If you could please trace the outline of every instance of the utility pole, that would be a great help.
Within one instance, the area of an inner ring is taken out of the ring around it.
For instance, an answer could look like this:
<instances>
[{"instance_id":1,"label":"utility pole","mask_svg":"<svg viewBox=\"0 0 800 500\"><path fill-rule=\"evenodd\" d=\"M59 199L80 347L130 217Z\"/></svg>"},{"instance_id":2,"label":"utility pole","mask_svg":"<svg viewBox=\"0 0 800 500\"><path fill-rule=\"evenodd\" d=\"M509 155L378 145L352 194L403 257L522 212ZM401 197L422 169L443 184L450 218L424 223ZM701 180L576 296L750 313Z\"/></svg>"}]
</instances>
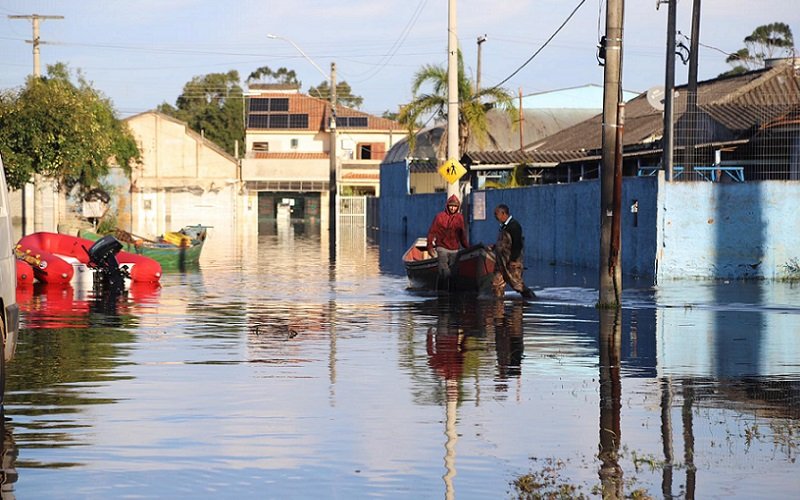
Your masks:
<instances>
[{"instance_id":1,"label":"utility pole","mask_svg":"<svg viewBox=\"0 0 800 500\"><path fill-rule=\"evenodd\" d=\"M476 82L476 87L475 91L477 95L478 90L479 92L481 81L481 76L482 60L481 56L482 52L482 45L487 39L487 35L484 34L483 36L477 36L477 59Z\"/></svg>"},{"instance_id":2,"label":"utility pole","mask_svg":"<svg viewBox=\"0 0 800 500\"><path fill-rule=\"evenodd\" d=\"M522 87L519 87L519 139L520 143L519 147L520 151L524 151L524 119L523 98L523 94Z\"/></svg>"},{"instance_id":3,"label":"utility pole","mask_svg":"<svg viewBox=\"0 0 800 500\"><path fill-rule=\"evenodd\" d=\"M676 0L666 0L668 7L667 42L666 55L665 84L664 119L662 141L663 155L662 159L663 167L666 172L666 178L670 183L673 179L673 152L674 142L673 131L674 127L673 118L674 113L673 111L675 76L676 16Z\"/></svg>"},{"instance_id":4,"label":"utility pole","mask_svg":"<svg viewBox=\"0 0 800 500\"><path fill-rule=\"evenodd\" d=\"M456 15L456 0L449 0L448 5L448 98L447 117L447 159L460 160L458 126L459 117L458 71L458 57ZM454 195L459 197L459 180L447 184L447 197Z\"/></svg>"},{"instance_id":5,"label":"utility pole","mask_svg":"<svg viewBox=\"0 0 800 500\"><path fill-rule=\"evenodd\" d=\"M56 15L44 15L32 14L30 15L9 15L8 19L19 19L30 20L32 24L32 40L26 40L27 43L31 43L33 48L33 76L37 78L41 77L40 52L40 44L47 43L40 40L39 27L41 20L57 20L64 19L64 16ZM39 232L44 230L43 196L43 179L42 175L38 173L34 175L34 231ZM21 198L23 218L21 231L22 235L26 235L26 229L27 221L25 215L27 211L25 209L26 188L23 186Z\"/></svg>"},{"instance_id":6,"label":"utility pole","mask_svg":"<svg viewBox=\"0 0 800 500\"><path fill-rule=\"evenodd\" d=\"M32 14L30 15L8 15L8 19L21 19L30 20L32 23L33 34L32 35L32 40L26 40L26 43L31 43L33 47L33 76L37 77L41 77L40 58L40 52L39 45L47 42L40 41L39 30L40 20L57 20L64 19L64 16L56 15L44 15Z\"/></svg>"},{"instance_id":7,"label":"utility pole","mask_svg":"<svg viewBox=\"0 0 800 500\"><path fill-rule=\"evenodd\" d=\"M620 201L615 194L616 190L621 193L622 142L620 117L623 32L624 0L607 0L605 51L602 138L601 196L600 225L599 299L598 307L620 307L622 290L619 231L612 231L616 219L621 217Z\"/></svg>"},{"instance_id":8,"label":"utility pole","mask_svg":"<svg viewBox=\"0 0 800 500\"><path fill-rule=\"evenodd\" d=\"M331 110L330 133L330 152L329 191L329 245L331 262L336 261L337 231L338 203L338 174L337 143L337 130L336 123L337 113L336 70L335 63L332 61L330 72L330 96Z\"/></svg>"},{"instance_id":9,"label":"utility pole","mask_svg":"<svg viewBox=\"0 0 800 500\"><path fill-rule=\"evenodd\" d=\"M695 146L698 142L699 134L699 126L700 122L697 107L698 53L700 34L700 20L701 0L694 0L692 15L691 35L689 61L688 83L687 88L687 111L689 118L688 142L686 145L686 162L684 166L687 171L691 171L698 161Z\"/></svg>"}]
</instances>

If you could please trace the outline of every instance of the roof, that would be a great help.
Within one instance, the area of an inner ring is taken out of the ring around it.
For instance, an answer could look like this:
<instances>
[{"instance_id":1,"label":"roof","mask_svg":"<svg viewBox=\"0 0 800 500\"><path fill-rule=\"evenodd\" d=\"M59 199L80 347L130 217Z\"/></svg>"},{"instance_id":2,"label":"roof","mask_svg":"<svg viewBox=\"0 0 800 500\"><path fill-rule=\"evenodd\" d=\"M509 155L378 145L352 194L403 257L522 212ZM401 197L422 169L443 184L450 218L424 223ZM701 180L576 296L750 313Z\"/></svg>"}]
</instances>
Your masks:
<instances>
[{"instance_id":1,"label":"roof","mask_svg":"<svg viewBox=\"0 0 800 500\"><path fill-rule=\"evenodd\" d=\"M698 83L697 105L704 118L715 126L703 139L705 143L712 144L740 143L743 137L748 137L759 127L787 113L794 107L800 106L800 77L791 64L783 64L775 67ZM585 158L595 154L602 148L602 113L590 119L551 135L533 146L537 159L560 157L567 159ZM648 147L661 148L660 141L663 134L663 121L662 112L650 106L644 93L625 105L624 142L626 153L635 146L639 149ZM676 121L676 137L680 136L679 129L687 126L687 85L677 87L673 108Z\"/></svg>"},{"instance_id":2,"label":"roof","mask_svg":"<svg viewBox=\"0 0 800 500\"><path fill-rule=\"evenodd\" d=\"M308 114L307 126L300 129L317 132L327 130L330 120L330 101L300 93L277 89L264 85L265 89L258 85L251 85L251 89L260 91L250 95L249 99L268 99L273 98L288 99L288 108L281 113L298 114ZM348 131L359 130L403 130L403 126L396 121L376 116L338 104L336 108L337 114L337 119L350 117L367 118L367 127L346 126ZM266 128L248 127L247 131L272 130L299 130L295 128ZM267 115L271 112L263 112Z\"/></svg>"},{"instance_id":3,"label":"roof","mask_svg":"<svg viewBox=\"0 0 800 500\"><path fill-rule=\"evenodd\" d=\"M539 110L525 109L523 113L522 134L523 148L558 131L587 119L596 114L596 110L584 109L543 109ZM507 114L498 110L489 110L488 121L489 137L482 143L475 136L471 137L468 146L468 151L495 151L520 149L520 128L517 121L512 123ZM404 138L392 147L386 156L384 163L403 161L408 158L433 159L445 156L443 152L446 125L442 124L425 129L417 133L414 154L409 154L408 140Z\"/></svg>"},{"instance_id":4,"label":"roof","mask_svg":"<svg viewBox=\"0 0 800 500\"><path fill-rule=\"evenodd\" d=\"M203 135L198 133L191 129L187 123L164 113L154 110L149 110L128 117L123 120L125 122L131 122L149 115L153 116L162 120L168 121L184 127L186 134L227 159L234 162L238 161L235 157L226 152L223 148L207 138Z\"/></svg>"}]
</instances>

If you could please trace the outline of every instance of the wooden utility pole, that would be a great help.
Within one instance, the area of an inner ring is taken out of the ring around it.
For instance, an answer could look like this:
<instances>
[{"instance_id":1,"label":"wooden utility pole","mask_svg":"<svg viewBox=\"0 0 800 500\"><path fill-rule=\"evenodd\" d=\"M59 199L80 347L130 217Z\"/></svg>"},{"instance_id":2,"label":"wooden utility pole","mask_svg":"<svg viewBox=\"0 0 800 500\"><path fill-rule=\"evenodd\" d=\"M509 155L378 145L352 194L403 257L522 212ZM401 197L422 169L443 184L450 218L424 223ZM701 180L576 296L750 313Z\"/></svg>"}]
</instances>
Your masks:
<instances>
[{"instance_id":1,"label":"wooden utility pole","mask_svg":"<svg viewBox=\"0 0 800 500\"><path fill-rule=\"evenodd\" d=\"M448 5L448 87L447 128L447 159L460 160L458 127L459 115L458 70L458 49L456 17L456 0L449 0ZM447 197L454 195L459 197L459 181L448 183L447 190Z\"/></svg>"},{"instance_id":2,"label":"wooden utility pole","mask_svg":"<svg viewBox=\"0 0 800 500\"><path fill-rule=\"evenodd\" d=\"M330 156L329 179L329 245L331 262L336 261L337 231L338 203L338 185L337 132L336 122L337 116L336 70L335 63L332 61L330 72L330 99L331 109L330 132L330 143L329 152Z\"/></svg>"},{"instance_id":3,"label":"wooden utility pole","mask_svg":"<svg viewBox=\"0 0 800 500\"><path fill-rule=\"evenodd\" d=\"M599 297L598 306L603 307L620 307L622 290L620 248L619 233L615 234L612 230L615 218L621 217L621 208L615 205L615 180L618 176L617 169L621 169L621 158L617 161L617 156L622 154L622 141L619 118L619 105L621 101L621 73L622 65L624 0L607 0L605 52L602 139L602 151L600 217L600 262ZM621 171L618 178L621 190Z\"/></svg>"},{"instance_id":4,"label":"wooden utility pole","mask_svg":"<svg viewBox=\"0 0 800 500\"><path fill-rule=\"evenodd\" d=\"M9 15L8 19L22 19L31 21L32 25L32 40L26 40L27 43L31 43L33 48L33 76L37 78L41 77L40 50L39 45L47 42L40 41L39 28L41 20L57 20L64 19L64 16L56 15L44 15L32 14L30 15ZM34 231L39 232L44 230L43 196L43 176L38 173L34 175ZM25 208L26 189L23 185L22 194L22 210L23 216L21 233L25 236L26 232L27 221L24 216L27 211Z\"/></svg>"},{"instance_id":5,"label":"wooden utility pole","mask_svg":"<svg viewBox=\"0 0 800 500\"><path fill-rule=\"evenodd\" d=\"M674 140L673 131L674 127L673 118L673 103L674 99L675 71L676 0L666 0L668 4L668 15L667 38L665 78L664 115L664 120L662 141L663 155L662 159L663 167L666 173L666 179L671 182L673 179L673 152Z\"/></svg>"}]
</instances>

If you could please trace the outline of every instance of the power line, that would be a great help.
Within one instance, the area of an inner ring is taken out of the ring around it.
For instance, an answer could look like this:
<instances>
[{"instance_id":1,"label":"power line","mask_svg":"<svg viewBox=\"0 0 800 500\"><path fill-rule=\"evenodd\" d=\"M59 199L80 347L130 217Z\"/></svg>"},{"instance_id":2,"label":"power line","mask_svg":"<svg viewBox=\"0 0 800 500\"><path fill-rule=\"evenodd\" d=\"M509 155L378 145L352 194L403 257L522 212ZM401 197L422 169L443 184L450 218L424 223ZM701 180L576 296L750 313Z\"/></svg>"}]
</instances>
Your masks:
<instances>
[{"instance_id":1,"label":"power line","mask_svg":"<svg viewBox=\"0 0 800 500\"><path fill-rule=\"evenodd\" d=\"M538 49L518 68L502 81L492 87L492 89L498 88L511 79L533 60L550 42L564 27L568 23L578 10L585 2L587 0L581 0L578 4L551 36L544 42L542 46Z\"/></svg>"}]
</instances>

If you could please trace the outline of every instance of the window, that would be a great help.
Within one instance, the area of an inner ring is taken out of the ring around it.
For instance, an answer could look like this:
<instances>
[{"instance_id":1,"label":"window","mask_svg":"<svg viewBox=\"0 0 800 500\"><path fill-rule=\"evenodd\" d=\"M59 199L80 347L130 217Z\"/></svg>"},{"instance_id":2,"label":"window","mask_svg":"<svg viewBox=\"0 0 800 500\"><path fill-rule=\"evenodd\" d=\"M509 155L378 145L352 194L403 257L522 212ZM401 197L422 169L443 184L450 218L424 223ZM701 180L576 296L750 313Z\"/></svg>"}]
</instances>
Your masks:
<instances>
[{"instance_id":1,"label":"window","mask_svg":"<svg viewBox=\"0 0 800 500\"><path fill-rule=\"evenodd\" d=\"M267 142L254 142L252 146L252 150L254 151L267 152L269 151L269 143Z\"/></svg>"},{"instance_id":2,"label":"window","mask_svg":"<svg viewBox=\"0 0 800 500\"><path fill-rule=\"evenodd\" d=\"M350 128L368 128L368 117L336 117L336 123L337 127Z\"/></svg>"},{"instance_id":3,"label":"window","mask_svg":"<svg viewBox=\"0 0 800 500\"><path fill-rule=\"evenodd\" d=\"M289 114L270 114L269 117L269 128L289 128Z\"/></svg>"},{"instance_id":4,"label":"window","mask_svg":"<svg viewBox=\"0 0 800 500\"><path fill-rule=\"evenodd\" d=\"M250 98L248 108L250 112L288 112L289 108L289 98Z\"/></svg>"},{"instance_id":5,"label":"window","mask_svg":"<svg viewBox=\"0 0 800 500\"><path fill-rule=\"evenodd\" d=\"M358 159L365 160L372 159L372 144L362 143L358 145Z\"/></svg>"},{"instance_id":6,"label":"window","mask_svg":"<svg viewBox=\"0 0 800 500\"><path fill-rule=\"evenodd\" d=\"M289 117L289 128L297 128L308 129L308 114L290 114Z\"/></svg>"},{"instance_id":7,"label":"window","mask_svg":"<svg viewBox=\"0 0 800 500\"><path fill-rule=\"evenodd\" d=\"M278 111L289 112L289 98L271 98L270 101L270 111L274 112Z\"/></svg>"},{"instance_id":8,"label":"window","mask_svg":"<svg viewBox=\"0 0 800 500\"><path fill-rule=\"evenodd\" d=\"M293 149L297 149L299 144L299 140L296 138L292 138L290 141L290 147Z\"/></svg>"}]
</instances>

